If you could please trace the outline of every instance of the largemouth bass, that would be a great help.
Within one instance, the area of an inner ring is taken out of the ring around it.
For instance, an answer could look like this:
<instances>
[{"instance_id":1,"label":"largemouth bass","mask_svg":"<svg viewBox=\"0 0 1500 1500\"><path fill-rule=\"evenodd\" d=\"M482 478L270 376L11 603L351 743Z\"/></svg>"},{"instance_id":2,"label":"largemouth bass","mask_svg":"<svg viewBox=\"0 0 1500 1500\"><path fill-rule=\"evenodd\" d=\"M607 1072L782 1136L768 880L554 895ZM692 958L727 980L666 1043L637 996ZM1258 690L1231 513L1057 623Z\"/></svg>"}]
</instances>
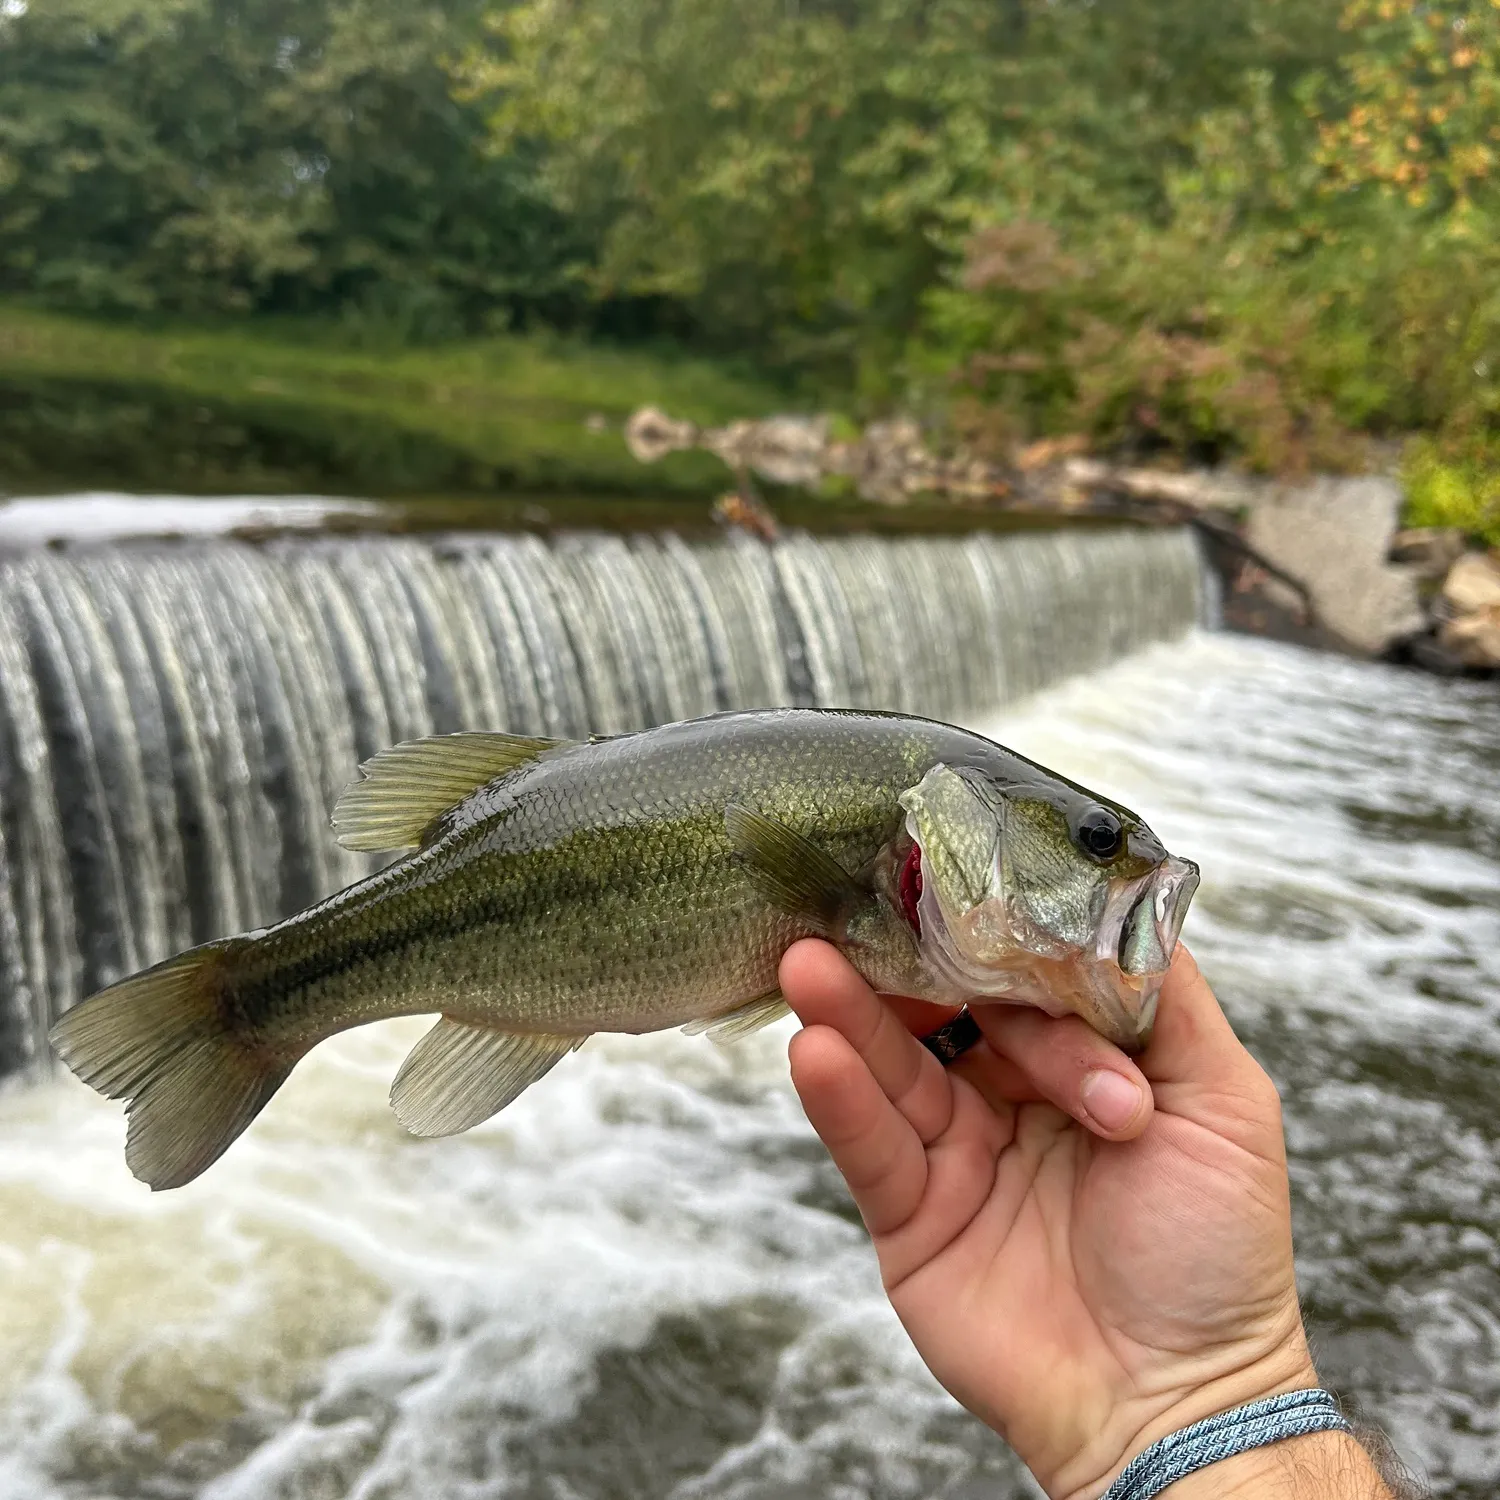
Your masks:
<instances>
[{"instance_id":1,"label":"largemouth bass","mask_svg":"<svg viewBox=\"0 0 1500 1500\"><path fill-rule=\"evenodd\" d=\"M641 1032L680 1026L734 1037L785 1014L776 974L784 950L807 935L834 941L876 989L956 1004L983 998L1076 1013L1121 1046L1142 1046L1198 874L1196 865L1170 856L1139 817L976 734L936 722L879 713L788 709L720 715L582 743L469 732L405 743L374 757L338 802L332 823L350 849L413 851L386 869L264 930L210 942L109 987L67 1012L51 1032L55 1049L84 1082L128 1104L127 1164L154 1189L185 1184L214 1162L266 1104L300 1058L321 1040L352 1026L399 1015L441 1013L398 1071L390 1103L415 1134L455 1134L492 1116L596 1031Z\"/></svg>"}]
</instances>

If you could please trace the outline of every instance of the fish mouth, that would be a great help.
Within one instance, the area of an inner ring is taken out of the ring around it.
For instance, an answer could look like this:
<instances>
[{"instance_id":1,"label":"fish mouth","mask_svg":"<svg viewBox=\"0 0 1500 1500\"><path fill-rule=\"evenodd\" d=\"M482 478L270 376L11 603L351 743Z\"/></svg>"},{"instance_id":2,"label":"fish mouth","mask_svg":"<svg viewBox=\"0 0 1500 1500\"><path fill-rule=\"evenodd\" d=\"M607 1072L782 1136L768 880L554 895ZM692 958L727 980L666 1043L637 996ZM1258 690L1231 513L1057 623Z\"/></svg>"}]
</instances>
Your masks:
<instances>
[{"instance_id":1,"label":"fish mouth","mask_svg":"<svg viewBox=\"0 0 1500 1500\"><path fill-rule=\"evenodd\" d=\"M1100 1002L1109 1026L1094 1023L1111 1040L1128 1051L1140 1051L1150 1042L1161 988L1172 960L1188 910L1200 881L1199 867L1191 861L1170 855L1145 878L1119 885L1107 899L1090 966L1100 980Z\"/></svg>"},{"instance_id":2,"label":"fish mouth","mask_svg":"<svg viewBox=\"0 0 1500 1500\"><path fill-rule=\"evenodd\" d=\"M919 881L915 923L922 956L943 998L958 1003L984 1000L1033 1005L1053 1015L1077 1014L1107 1039L1128 1052L1144 1050L1152 1035L1160 992L1200 875L1194 862L1170 856L1142 878L1111 883L1092 948L1067 948L1053 943L1034 946L1003 898L986 899L950 924L937 897L935 880ZM1010 943L996 940L1008 931Z\"/></svg>"},{"instance_id":3,"label":"fish mouth","mask_svg":"<svg viewBox=\"0 0 1500 1500\"><path fill-rule=\"evenodd\" d=\"M1126 903L1113 901L1106 906L1106 917L1099 931L1099 952L1111 941L1122 972L1134 974L1164 973L1169 967L1190 903L1200 881L1199 867L1191 861L1169 856L1142 884ZM1121 908L1118 921L1112 919L1115 907Z\"/></svg>"},{"instance_id":4,"label":"fish mouth","mask_svg":"<svg viewBox=\"0 0 1500 1500\"><path fill-rule=\"evenodd\" d=\"M1089 968L1097 1013L1084 1019L1124 1052L1144 1052L1157 1022L1157 1005L1199 881L1199 868L1193 861L1170 855L1144 879L1128 882L1109 895Z\"/></svg>"}]
</instances>

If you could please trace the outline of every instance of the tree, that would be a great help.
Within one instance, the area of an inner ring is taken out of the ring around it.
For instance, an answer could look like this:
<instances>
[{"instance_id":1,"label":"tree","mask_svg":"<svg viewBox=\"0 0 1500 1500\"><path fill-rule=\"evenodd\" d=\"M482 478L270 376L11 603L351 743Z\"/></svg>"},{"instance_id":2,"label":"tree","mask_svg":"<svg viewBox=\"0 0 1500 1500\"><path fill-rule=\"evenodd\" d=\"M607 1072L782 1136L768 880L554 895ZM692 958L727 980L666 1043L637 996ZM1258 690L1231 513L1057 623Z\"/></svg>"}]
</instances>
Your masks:
<instances>
[{"instance_id":1,"label":"tree","mask_svg":"<svg viewBox=\"0 0 1500 1500\"><path fill-rule=\"evenodd\" d=\"M523 0L494 14L490 44L474 51L462 73L473 91L496 90L493 130L502 150L535 140L545 152L545 179L561 208L606 226L593 284L597 296L627 290L686 306L701 331L717 341L886 390L933 287L960 273L966 241L977 227L1019 219L1099 226L1116 214L1167 215L1167 173L1189 161L1197 117L1242 92L1245 70L1257 66L1289 109L1293 77L1327 58L1338 37L1334 0L1230 0L1207 9L1195 0L1010 0L585 0Z\"/></svg>"},{"instance_id":2,"label":"tree","mask_svg":"<svg viewBox=\"0 0 1500 1500\"><path fill-rule=\"evenodd\" d=\"M845 372L886 358L915 325L923 291L998 187L1013 17L991 0L858 0L851 4L788 4L786 0L526 0L494 16L495 46L471 56L465 75L471 88L499 95L492 121L500 150L539 140L546 152L546 180L561 208L607 225L592 283L596 296L631 294L669 299L688 308L699 330L722 346L752 346L787 363Z\"/></svg>"},{"instance_id":3,"label":"tree","mask_svg":"<svg viewBox=\"0 0 1500 1500\"><path fill-rule=\"evenodd\" d=\"M1434 0L1348 0L1342 22L1354 41L1343 62L1342 110L1321 124L1321 157L1335 184L1351 191L1372 184L1404 198L1410 206L1453 215L1454 227L1468 231L1474 213L1494 209L1500 178L1500 11L1493 5Z\"/></svg>"},{"instance_id":4,"label":"tree","mask_svg":"<svg viewBox=\"0 0 1500 1500\"><path fill-rule=\"evenodd\" d=\"M583 252L571 228L536 191L532 161L489 154L479 110L454 100L441 60L473 35L477 14L461 0L403 4L387 0L48 0L0 20L0 287L83 308L189 311L372 311L419 332L541 312L562 315L577 302L572 261Z\"/></svg>"}]
</instances>

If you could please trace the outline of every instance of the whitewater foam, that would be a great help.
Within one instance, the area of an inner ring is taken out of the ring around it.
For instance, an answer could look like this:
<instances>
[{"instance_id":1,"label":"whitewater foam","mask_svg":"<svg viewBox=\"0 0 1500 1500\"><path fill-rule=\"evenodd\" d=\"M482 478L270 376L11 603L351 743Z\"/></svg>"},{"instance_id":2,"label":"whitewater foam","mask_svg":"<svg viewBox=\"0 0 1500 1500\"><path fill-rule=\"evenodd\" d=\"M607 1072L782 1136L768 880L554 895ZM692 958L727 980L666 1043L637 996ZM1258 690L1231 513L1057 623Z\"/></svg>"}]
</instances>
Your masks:
<instances>
[{"instance_id":1,"label":"whitewater foam","mask_svg":"<svg viewBox=\"0 0 1500 1500\"><path fill-rule=\"evenodd\" d=\"M198 1183L154 1197L125 1171L119 1110L66 1079L0 1097L0 1496L29 1500L95 1495L255 1500L281 1496L693 1500L971 1500L1035 1494L999 1441L958 1410L925 1373L886 1305L864 1235L787 1082L787 1022L728 1050L675 1034L597 1038L492 1122L451 1141L407 1138L384 1105L389 1079L423 1023L400 1021L353 1032L315 1051L242 1141ZM1447 1500L1491 1494L1500 1475L1500 1138L1491 1102L1500 1034L1500 712L1469 689L1233 639L1199 636L1062 687L991 726L1011 744L1144 812L1168 845L1204 866L1187 936L1287 1099L1304 1291L1327 1377L1386 1421Z\"/></svg>"}]
</instances>

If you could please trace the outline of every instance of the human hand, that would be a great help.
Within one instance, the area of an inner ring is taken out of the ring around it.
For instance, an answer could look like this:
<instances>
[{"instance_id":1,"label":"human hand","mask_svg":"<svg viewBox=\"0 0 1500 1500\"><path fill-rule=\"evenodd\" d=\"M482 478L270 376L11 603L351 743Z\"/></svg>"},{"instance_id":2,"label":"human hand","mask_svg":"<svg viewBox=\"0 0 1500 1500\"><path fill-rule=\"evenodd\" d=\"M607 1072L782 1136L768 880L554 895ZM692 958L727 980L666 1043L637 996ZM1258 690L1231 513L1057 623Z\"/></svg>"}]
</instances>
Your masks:
<instances>
[{"instance_id":1,"label":"human hand","mask_svg":"<svg viewBox=\"0 0 1500 1500\"><path fill-rule=\"evenodd\" d=\"M1191 956L1180 945L1162 992L1152 1044L1135 1062L1073 1017L1055 1019L1029 1007L974 1006L985 1040L946 1070L911 1034L935 1029L949 1013L916 1002L880 1000L833 947L810 939L789 949L780 967L783 992L805 1027L791 1042L792 1077L807 1113L845 1178L874 1241L886 1290L907 1331L935 1376L957 1399L1006 1438L1054 1500L1094 1500L1133 1455L1169 1432L1246 1401L1317 1385L1294 1288L1287 1163L1276 1087L1235 1036Z\"/></svg>"}]
</instances>

